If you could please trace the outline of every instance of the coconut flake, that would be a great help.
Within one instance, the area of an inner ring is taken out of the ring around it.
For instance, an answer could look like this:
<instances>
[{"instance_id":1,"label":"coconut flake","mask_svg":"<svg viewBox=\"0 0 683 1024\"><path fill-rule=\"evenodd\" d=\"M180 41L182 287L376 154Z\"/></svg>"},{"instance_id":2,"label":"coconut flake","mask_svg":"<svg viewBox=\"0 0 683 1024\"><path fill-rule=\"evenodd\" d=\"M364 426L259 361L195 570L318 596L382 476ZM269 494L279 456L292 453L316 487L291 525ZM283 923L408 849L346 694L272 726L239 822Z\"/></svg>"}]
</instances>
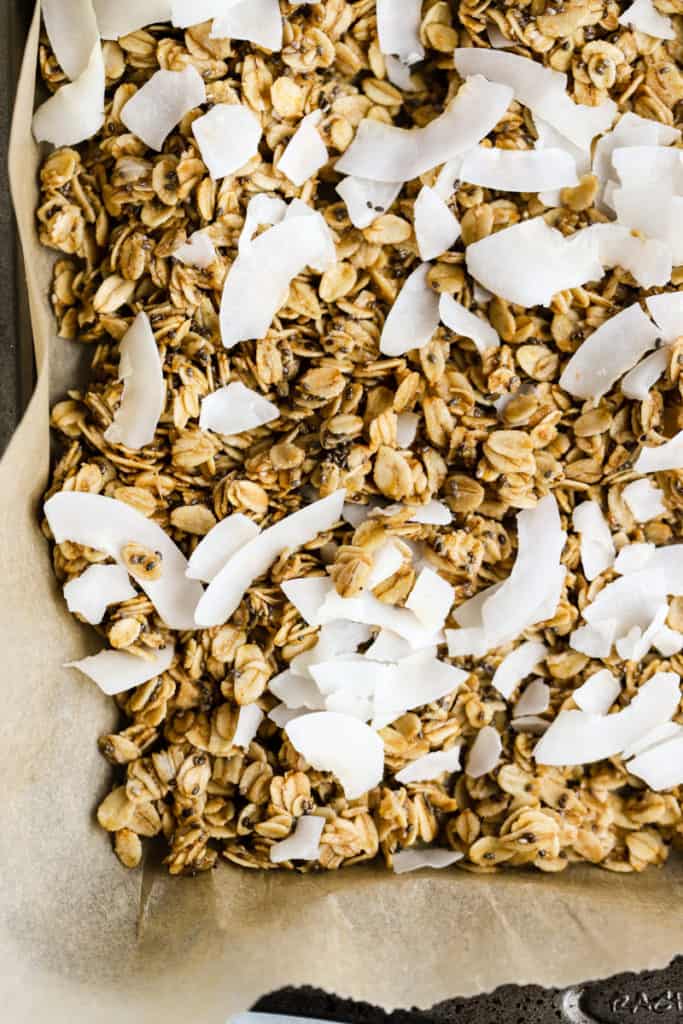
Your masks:
<instances>
[{"instance_id":1,"label":"coconut flake","mask_svg":"<svg viewBox=\"0 0 683 1024\"><path fill-rule=\"evenodd\" d=\"M240 707L236 729L231 741L233 747L239 747L247 750L255 736L260 725L264 717L263 711L254 703Z\"/></svg>"},{"instance_id":2,"label":"coconut flake","mask_svg":"<svg viewBox=\"0 0 683 1024\"><path fill-rule=\"evenodd\" d=\"M446 202L454 192L460 179L460 175L465 154L461 153L445 162L438 174L433 187L435 192Z\"/></svg>"},{"instance_id":3,"label":"coconut flake","mask_svg":"<svg viewBox=\"0 0 683 1024\"><path fill-rule=\"evenodd\" d=\"M172 255L183 264L206 269L216 260L217 256L214 246L208 234L201 230L193 233L188 240L173 251Z\"/></svg>"},{"instance_id":4,"label":"coconut flake","mask_svg":"<svg viewBox=\"0 0 683 1024\"><path fill-rule=\"evenodd\" d=\"M384 55L385 66L388 80L398 88L405 92L414 92L418 90L418 87L413 79L410 69L410 65L405 63L398 58L391 55Z\"/></svg>"},{"instance_id":5,"label":"coconut flake","mask_svg":"<svg viewBox=\"0 0 683 1024\"><path fill-rule=\"evenodd\" d=\"M515 732L536 735L541 735L546 731L549 726L549 722L537 715L525 715L514 719L510 722L511 727Z\"/></svg>"},{"instance_id":6,"label":"coconut flake","mask_svg":"<svg viewBox=\"0 0 683 1024\"><path fill-rule=\"evenodd\" d=\"M664 626L665 621L668 614L668 603L664 600L657 608L651 621L645 630L636 625L631 628L626 635L617 639L616 644L617 652L621 659L638 663L648 652L653 644L654 638Z\"/></svg>"},{"instance_id":7,"label":"coconut flake","mask_svg":"<svg viewBox=\"0 0 683 1024\"><path fill-rule=\"evenodd\" d=\"M139 312L120 342L119 351L120 356L118 376L124 383L120 405L104 435L104 439L111 444L120 444L132 450L138 450L153 441L157 425L165 404L165 385L161 360L148 316L145 312Z\"/></svg>"},{"instance_id":8,"label":"coconut flake","mask_svg":"<svg viewBox=\"0 0 683 1024\"><path fill-rule=\"evenodd\" d=\"M536 192L573 186L578 183L575 162L567 152L557 148L541 148L533 150L513 150L493 147L477 146L466 153L461 171L461 179L466 182L492 189L515 192Z\"/></svg>"},{"instance_id":9,"label":"coconut flake","mask_svg":"<svg viewBox=\"0 0 683 1024\"><path fill-rule=\"evenodd\" d=\"M610 528L597 501L586 501L575 507L573 514L573 523L574 529L581 534L581 561L585 577L589 581L593 580L613 564L615 557L615 550Z\"/></svg>"},{"instance_id":10,"label":"coconut flake","mask_svg":"<svg viewBox=\"0 0 683 1024\"><path fill-rule=\"evenodd\" d=\"M241 104L221 103L215 105L208 113L194 120L192 124L192 130L198 145L201 157L211 176L215 180L231 175L243 168L258 151L258 146L262 133L261 124L258 118L250 108Z\"/></svg>"},{"instance_id":11,"label":"coconut flake","mask_svg":"<svg viewBox=\"0 0 683 1024\"><path fill-rule=\"evenodd\" d=\"M366 584L367 588L371 590L390 577L399 570L406 559L406 552L400 548L398 543L394 540L390 540L379 547L373 554L373 565Z\"/></svg>"},{"instance_id":12,"label":"coconut flake","mask_svg":"<svg viewBox=\"0 0 683 1024\"><path fill-rule=\"evenodd\" d=\"M668 511L663 501L663 492L648 479L640 479L629 484L622 490L622 496L635 520L640 523L659 517Z\"/></svg>"},{"instance_id":13,"label":"coconut flake","mask_svg":"<svg viewBox=\"0 0 683 1024\"><path fill-rule=\"evenodd\" d=\"M654 238L644 238L633 234L629 228L617 223L601 223L592 225L576 233L573 237L594 238L597 242L598 259L604 268L620 266L631 274L641 287L646 288L665 285L670 279L672 270L672 248L666 243Z\"/></svg>"},{"instance_id":14,"label":"coconut flake","mask_svg":"<svg viewBox=\"0 0 683 1024\"><path fill-rule=\"evenodd\" d=\"M64 73L72 80L78 78L87 67L94 47L99 44L99 32L91 0L41 0L41 10L46 31L56 58Z\"/></svg>"},{"instance_id":15,"label":"coconut flake","mask_svg":"<svg viewBox=\"0 0 683 1024\"><path fill-rule=\"evenodd\" d=\"M534 752L537 763L564 767L596 762L617 755L652 729L670 720L680 705L680 680L677 674L660 672L655 674L642 686L627 708L612 715L595 715L582 711L562 710L537 745Z\"/></svg>"},{"instance_id":16,"label":"coconut flake","mask_svg":"<svg viewBox=\"0 0 683 1024\"><path fill-rule=\"evenodd\" d=\"M414 227L420 258L426 261L435 258L450 249L460 235L460 225L457 219L435 190L427 186L423 186L414 204Z\"/></svg>"},{"instance_id":17,"label":"coconut flake","mask_svg":"<svg viewBox=\"0 0 683 1024\"><path fill-rule=\"evenodd\" d=\"M304 216L297 210L296 216L289 216L257 237L238 255L226 278L221 304L220 317L221 337L225 347L230 348L242 341L264 338L275 315L287 298L291 281L308 266L322 273L335 260L334 245L327 225L319 213L310 210L310 216Z\"/></svg>"},{"instance_id":18,"label":"coconut flake","mask_svg":"<svg viewBox=\"0 0 683 1024\"><path fill-rule=\"evenodd\" d=\"M646 306L652 318L655 322L661 334L663 340L668 343L672 343L683 335L683 292L668 292L646 298Z\"/></svg>"},{"instance_id":19,"label":"coconut flake","mask_svg":"<svg viewBox=\"0 0 683 1024\"><path fill-rule=\"evenodd\" d=\"M397 442L400 448L407 449L412 445L415 439L419 422L419 415L408 412L398 414L396 429Z\"/></svg>"},{"instance_id":20,"label":"coconut flake","mask_svg":"<svg viewBox=\"0 0 683 1024\"><path fill-rule=\"evenodd\" d=\"M346 655L310 666L310 673L320 693L326 696L340 690L352 690L358 695L368 697L373 696L379 680L388 681L393 678L395 667L375 662L361 655Z\"/></svg>"},{"instance_id":21,"label":"coconut flake","mask_svg":"<svg viewBox=\"0 0 683 1024\"><path fill-rule=\"evenodd\" d=\"M439 316L444 325L457 334L472 340L480 354L500 346L500 338L497 332L489 322L473 313L462 304L447 293L442 293L439 302Z\"/></svg>"},{"instance_id":22,"label":"coconut flake","mask_svg":"<svg viewBox=\"0 0 683 1024\"><path fill-rule=\"evenodd\" d=\"M615 188L612 193L612 199L619 223L646 237L658 239L671 249L673 266L679 265L683 260L683 196L673 196L665 189L658 189L646 184Z\"/></svg>"},{"instance_id":23,"label":"coconut flake","mask_svg":"<svg viewBox=\"0 0 683 1024\"><path fill-rule=\"evenodd\" d=\"M523 643L504 658L496 670L492 680L492 684L506 700L509 700L516 688L523 679L536 669L539 664L547 657L548 650L543 643L536 641L528 641Z\"/></svg>"},{"instance_id":24,"label":"coconut flake","mask_svg":"<svg viewBox=\"0 0 683 1024\"><path fill-rule=\"evenodd\" d=\"M626 766L629 773L643 780L649 788L655 791L667 790L679 785L683 782L683 736L679 732L675 737L663 743L657 745L632 759Z\"/></svg>"},{"instance_id":25,"label":"coconut flake","mask_svg":"<svg viewBox=\"0 0 683 1024\"><path fill-rule=\"evenodd\" d=\"M675 722L669 721L650 730L635 742L624 748L621 756L624 760L651 749L683 733L683 727Z\"/></svg>"},{"instance_id":26,"label":"coconut flake","mask_svg":"<svg viewBox=\"0 0 683 1024\"><path fill-rule=\"evenodd\" d=\"M620 549L613 566L615 571L621 575L625 575L642 570L648 565L655 553L655 544L648 542L640 542L626 545Z\"/></svg>"},{"instance_id":27,"label":"coconut flake","mask_svg":"<svg viewBox=\"0 0 683 1024\"><path fill-rule=\"evenodd\" d=\"M186 579L187 561L180 550L160 526L123 501L91 493L62 491L52 496L44 505L44 512L56 542L71 541L103 552L122 565L122 547L134 541L152 551L160 552L162 559L162 574L159 579L151 580L141 577L136 580L152 602L161 618L169 628L181 630L194 629L194 611L203 592L200 583Z\"/></svg>"},{"instance_id":28,"label":"coconut flake","mask_svg":"<svg viewBox=\"0 0 683 1024\"><path fill-rule=\"evenodd\" d=\"M289 709L283 704L279 704L269 712L267 717L280 729L284 729L288 723L298 718L310 713L305 709L301 708L295 709Z\"/></svg>"},{"instance_id":29,"label":"coconut flake","mask_svg":"<svg viewBox=\"0 0 683 1024\"><path fill-rule=\"evenodd\" d=\"M601 181L608 182L613 175L612 154L618 148L646 145L668 145L680 139L680 132L659 122L628 112L622 116L613 129L602 136L596 143L593 160L593 171Z\"/></svg>"},{"instance_id":30,"label":"coconut flake","mask_svg":"<svg viewBox=\"0 0 683 1024\"><path fill-rule=\"evenodd\" d=\"M618 21L620 25L628 26L651 37L662 39L675 39L676 35L671 19L658 11L651 0L636 0L619 16Z\"/></svg>"},{"instance_id":31,"label":"coconut flake","mask_svg":"<svg viewBox=\"0 0 683 1024\"><path fill-rule=\"evenodd\" d=\"M435 702L459 689L468 677L468 673L437 659L428 651L420 651L401 661L393 670L378 677L374 695L374 708L373 727L379 729L394 721L407 711Z\"/></svg>"},{"instance_id":32,"label":"coconut flake","mask_svg":"<svg viewBox=\"0 0 683 1024\"><path fill-rule=\"evenodd\" d=\"M466 250L466 262L469 273L494 294L525 307L549 304L554 294L602 278L603 269L598 257L597 238L579 233L573 238L566 238L556 229L549 227L540 216L496 232L483 239L468 246Z\"/></svg>"},{"instance_id":33,"label":"coconut flake","mask_svg":"<svg viewBox=\"0 0 683 1024\"><path fill-rule=\"evenodd\" d=\"M571 394L581 398L599 398L609 390L613 383L629 369L650 349L657 345L658 331L651 321L643 312L638 303L633 304L607 320L584 341L566 366L560 378L560 386Z\"/></svg>"},{"instance_id":34,"label":"coconut flake","mask_svg":"<svg viewBox=\"0 0 683 1024\"><path fill-rule=\"evenodd\" d=\"M452 519L452 514L445 504L437 499L432 499L424 505L416 507L414 512L409 519L410 522L418 523L424 525L447 525L451 523Z\"/></svg>"},{"instance_id":35,"label":"coconut flake","mask_svg":"<svg viewBox=\"0 0 683 1024\"><path fill-rule=\"evenodd\" d=\"M245 40L272 51L278 51L282 48L283 32L283 20L278 0L241 0L241 2L232 2L222 14L214 19L210 38Z\"/></svg>"},{"instance_id":36,"label":"coconut flake","mask_svg":"<svg viewBox=\"0 0 683 1024\"><path fill-rule=\"evenodd\" d=\"M424 49L420 40L422 0L377 0L376 7L377 27L380 49L383 54L395 55L406 64L413 64L424 57Z\"/></svg>"},{"instance_id":37,"label":"coconut flake","mask_svg":"<svg viewBox=\"0 0 683 1024\"><path fill-rule=\"evenodd\" d=\"M295 186L300 187L307 181L323 166L327 163L328 157L327 149L318 131L318 126L322 118L321 110L316 110L302 119L294 135L289 142L277 165L277 169L289 179Z\"/></svg>"},{"instance_id":38,"label":"coconut flake","mask_svg":"<svg viewBox=\"0 0 683 1024\"><path fill-rule=\"evenodd\" d=\"M218 17L225 11L226 7L232 6L238 0L171 0L172 22L175 27L185 28L195 26ZM139 4L139 0L134 1Z\"/></svg>"},{"instance_id":39,"label":"coconut flake","mask_svg":"<svg viewBox=\"0 0 683 1024\"><path fill-rule=\"evenodd\" d=\"M639 187L645 184L664 189L671 195L680 193L683 182L683 167L681 150L654 145L642 145L636 146L615 148L612 154L612 164L618 175L623 187Z\"/></svg>"},{"instance_id":40,"label":"coconut flake","mask_svg":"<svg viewBox=\"0 0 683 1024\"><path fill-rule=\"evenodd\" d=\"M268 690L290 709L299 709L324 710L324 699L316 684L310 676L298 675L289 668L269 680Z\"/></svg>"},{"instance_id":41,"label":"coconut flake","mask_svg":"<svg viewBox=\"0 0 683 1024\"><path fill-rule=\"evenodd\" d=\"M534 679L525 689L515 704L514 709L515 719L540 715L547 711L550 704L550 687L541 679Z\"/></svg>"},{"instance_id":42,"label":"coconut flake","mask_svg":"<svg viewBox=\"0 0 683 1024\"><path fill-rule=\"evenodd\" d=\"M187 571L188 578L200 580L208 583L212 581L231 557L261 532L259 526L242 513L235 513L218 522L202 539L193 552L189 560Z\"/></svg>"},{"instance_id":43,"label":"coconut flake","mask_svg":"<svg viewBox=\"0 0 683 1024\"><path fill-rule=\"evenodd\" d=\"M422 262L406 279L385 321L380 340L380 350L384 355L395 356L403 355L411 350L421 348L430 341L439 323L439 297L429 284L427 279L430 265Z\"/></svg>"},{"instance_id":44,"label":"coconut flake","mask_svg":"<svg viewBox=\"0 0 683 1024\"><path fill-rule=\"evenodd\" d=\"M303 815L297 820L294 833L285 839L271 845L269 854L271 863L281 863L296 860L311 861L318 860L320 856L320 840L326 821L325 817L313 815Z\"/></svg>"},{"instance_id":45,"label":"coconut flake","mask_svg":"<svg viewBox=\"0 0 683 1024\"><path fill-rule=\"evenodd\" d=\"M505 86L495 85L478 75L464 82L444 113L422 128L404 129L370 118L362 120L353 142L335 165L338 172L378 181L393 182L413 179L475 145L492 130L505 113L512 98L512 91Z\"/></svg>"},{"instance_id":46,"label":"coconut flake","mask_svg":"<svg viewBox=\"0 0 683 1024\"><path fill-rule=\"evenodd\" d=\"M63 592L69 611L79 615L92 625L100 623L108 606L132 599L137 595L130 583L127 571L119 565L102 565L92 564L80 576L64 584Z\"/></svg>"},{"instance_id":47,"label":"coconut flake","mask_svg":"<svg viewBox=\"0 0 683 1024\"><path fill-rule=\"evenodd\" d=\"M609 656L615 639L617 627L617 618L611 618L597 623L593 626L582 626L573 631L570 636L569 644L571 648L592 658L605 658Z\"/></svg>"},{"instance_id":48,"label":"coconut flake","mask_svg":"<svg viewBox=\"0 0 683 1024\"><path fill-rule=\"evenodd\" d=\"M343 619L390 630L406 639L414 651L430 646L435 640L433 632L424 628L417 618L410 610L386 604L367 591L354 598L342 598L336 592L333 585L329 582L325 597L314 616L308 620L310 624L320 624L337 619ZM282 587L289 588L289 582Z\"/></svg>"},{"instance_id":49,"label":"coconut flake","mask_svg":"<svg viewBox=\"0 0 683 1024\"><path fill-rule=\"evenodd\" d=\"M663 348L654 351L643 359L621 379L621 391L629 399L644 401L648 398L652 387L666 369L669 361L669 353Z\"/></svg>"},{"instance_id":50,"label":"coconut flake","mask_svg":"<svg viewBox=\"0 0 683 1024\"><path fill-rule=\"evenodd\" d=\"M460 745L456 745L448 750L429 753L412 761L404 768L395 774L395 779L402 784L406 784L437 779L445 772L454 773L460 769Z\"/></svg>"},{"instance_id":51,"label":"coconut flake","mask_svg":"<svg viewBox=\"0 0 683 1024\"><path fill-rule=\"evenodd\" d=\"M654 634L652 640L652 644L664 658L668 658L672 657L683 649L683 634L677 631L670 629L667 625L662 625Z\"/></svg>"},{"instance_id":52,"label":"coconut flake","mask_svg":"<svg viewBox=\"0 0 683 1024\"><path fill-rule=\"evenodd\" d=\"M167 22L171 20L172 0L138 0L92 0L100 35L103 40L115 40L152 24ZM197 1L193 0L193 5L196 9ZM176 4L180 1L174 0Z\"/></svg>"},{"instance_id":53,"label":"coconut flake","mask_svg":"<svg viewBox=\"0 0 683 1024\"><path fill-rule=\"evenodd\" d=\"M466 764L466 774L473 778L479 778L494 770L498 763L502 752L502 745L500 736L496 729L491 726L484 726L478 733L469 752Z\"/></svg>"},{"instance_id":54,"label":"coconut flake","mask_svg":"<svg viewBox=\"0 0 683 1024\"><path fill-rule=\"evenodd\" d=\"M579 687L573 692L572 697L580 710L595 715L606 715L617 699L621 691L621 684L607 668L593 674Z\"/></svg>"},{"instance_id":55,"label":"coconut flake","mask_svg":"<svg viewBox=\"0 0 683 1024\"><path fill-rule=\"evenodd\" d=\"M290 667L293 672L310 678L310 667L339 655L355 653L360 645L367 642L371 636L370 628L366 625L340 620L334 620L321 627L315 646L294 657L290 663ZM409 647L406 653L410 653Z\"/></svg>"},{"instance_id":56,"label":"coconut flake","mask_svg":"<svg viewBox=\"0 0 683 1024\"><path fill-rule=\"evenodd\" d=\"M238 242L238 250L240 254L245 253L249 247L258 228L265 225L272 226L282 222L287 214L288 210L287 204L281 198L263 193L259 193L251 198L247 206L244 224Z\"/></svg>"},{"instance_id":57,"label":"coconut flake","mask_svg":"<svg viewBox=\"0 0 683 1024\"><path fill-rule=\"evenodd\" d=\"M196 608L195 618L196 624L205 627L224 624L237 608L244 594L254 580L267 571L283 551L297 548L311 541L334 525L340 517L345 491L340 490L286 517L264 531L235 552L212 581Z\"/></svg>"},{"instance_id":58,"label":"coconut flake","mask_svg":"<svg viewBox=\"0 0 683 1024\"><path fill-rule=\"evenodd\" d=\"M633 467L634 472L644 474L683 469L683 431L679 431L675 436L661 445L650 447L643 447Z\"/></svg>"},{"instance_id":59,"label":"coconut flake","mask_svg":"<svg viewBox=\"0 0 683 1024\"><path fill-rule=\"evenodd\" d=\"M39 142L47 141L58 147L74 145L94 136L102 126L104 118L105 73L101 45L98 40L93 47L85 70L73 81L60 87L57 92L42 104L33 115L32 129L35 139Z\"/></svg>"},{"instance_id":60,"label":"coconut flake","mask_svg":"<svg viewBox=\"0 0 683 1024\"><path fill-rule=\"evenodd\" d=\"M350 716L328 711L312 713L295 719L287 724L285 731L293 747L314 769L335 773L348 801L358 798L380 783L384 770L384 747L382 741L375 731L359 720Z\"/></svg>"},{"instance_id":61,"label":"coconut flake","mask_svg":"<svg viewBox=\"0 0 683 1024\"><path fill-rule=\"evenodd\" d=\"M426 629L436 632L442 629L455 599L455 589L435 571L425 566L420 572L404 606L411 610Z\"/></svg>"},{"instance_id":62,"label":"coconut flake","mask_svg":"<svg viewBox=\"0 0 683 1024\"><path fill-rule=\"evenodd\" d=\"M203 78L193 66L189 65L181 71L158 70L121 108L120 117L125 126L153 150L161 151L165 140L186 114L207 101Z\"/></svg>"},{"instance_id":63,"label":"coconut flake","mask_svg":"<svg viewBox=\"0 0 683 1024\"><path fill-rule=\"evenodd\" d=\"M395 662L410 656L413 652L411 647L405 639L387 629L381 629L375 639L365 652L367 657L376 661Z\"/></svg>"},{"instance_id":64,"label":"coconut flake","mask_svg":"<svg viewBox=\"0 0 683 1024\"><path fill-rule=\"evenodd\" d=\"M149 658L144 659L123 651L104 650L95 655L80 660L67 663L65 667L77 669L95 682L106 695L115 695L135 688L167 671L173 661L175 650L173 645L169 645L157 651Z\"/></svg>"},{"instance_id":65,"label":"coconut flake","mask_svg":"<svg viewBox=\"0 0 683 1024\"><path fill-rule=\"evenodd\" d=\"M487 21L486 28L486 32L489 43L495 49L507 49L515 47L515 42L507 38L496 23L492 21Z\"/></svg>"},{"instance_id":66,"label":"coconut flake","mask_svg":"<svg viewBox=\"0 0 683 1024\"><path fill-rule=\"evenodd\" d=\"M201 429L210 430L223 435L235 435L254 429L279 418L280 414L278 407L266 399L262 395L239 382L235 381L202 398L199 424Z\"/></svg>"},{"instance_id":67,"label":"coconut flake","mask_svg":"<svg viewBox=\"0 0 683 1024\"><path fill-rule=\"evenodd\" d=\"M395 874L401 874L425 868L434 870L438 870L448 867L462 859L464 855L457 851L433 847L422 849L413 847L392 854L392 866Z\"/></svg>"},{"instance_id":68,"label":"coconut flake","mask_svg":"<svg viewBox=\"0 0 683 1024\"><path fill-rule=\"evenodd\" d=\"M399 194L403 186L403 182L379 182L353 176L347 176L336 187L336 191L344 201L352 224L359 229L363 229L371 225L379 216L388 211Z\"/></svg>"}]
</instances>

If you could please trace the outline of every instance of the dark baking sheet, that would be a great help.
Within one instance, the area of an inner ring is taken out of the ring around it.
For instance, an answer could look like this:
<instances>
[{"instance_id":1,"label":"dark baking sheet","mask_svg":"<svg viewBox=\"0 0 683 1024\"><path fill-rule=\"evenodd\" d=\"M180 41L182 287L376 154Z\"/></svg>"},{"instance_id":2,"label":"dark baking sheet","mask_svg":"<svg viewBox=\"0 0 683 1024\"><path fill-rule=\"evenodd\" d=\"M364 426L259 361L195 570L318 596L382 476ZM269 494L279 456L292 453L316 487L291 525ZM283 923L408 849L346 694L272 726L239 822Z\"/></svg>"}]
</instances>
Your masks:
<instances>
[{"instance_id":1,"label":"dark baking sheet","mask_svg":"<svg viewBox=\"0 0 683 1024\"><path fill-rule=\"evenodd\" d=\"M253 1008L262 1012L283 1013L351 1024L557 1024L620 1024L627 1021L672 1024L683 1021L683 957L678 957L667 970L623 975L563 992L531 986L505 986L492 993L469 999L455 999L439 1004L426 1011L402 1010L389 1014L368 1004L352 1002L314 989L285 989L264 996ZM35 367L20 340L30 330L17 241L7 182L7 152L12 103L25 38L34 0L0 0L6 7L0 15L0 254L0 450L4 451L31 395ZM452 967L457 978L457 960Z\"/></svg>"}]
</instances>

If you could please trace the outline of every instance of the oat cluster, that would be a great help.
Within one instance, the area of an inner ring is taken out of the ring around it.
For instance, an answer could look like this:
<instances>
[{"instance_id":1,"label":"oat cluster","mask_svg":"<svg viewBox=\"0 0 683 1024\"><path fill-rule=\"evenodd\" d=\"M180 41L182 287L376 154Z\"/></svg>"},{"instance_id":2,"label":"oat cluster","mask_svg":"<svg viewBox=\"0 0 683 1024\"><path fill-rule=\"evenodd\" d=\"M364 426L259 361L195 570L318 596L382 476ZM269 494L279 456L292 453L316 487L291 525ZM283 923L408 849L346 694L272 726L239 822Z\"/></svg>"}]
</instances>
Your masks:
<instances>
[{"instance_id":1,"label":"oat cluster","mask_svg":"<svg viewBox=\"0 0 683 1024\"><path fill-rule=\"evenodd\" d=\"M520 53L568 74L571 96L590 105L610 96L625 110L671 125L681 124L681 42L657 40L617 25L623 5L611 0L425 1L421 34L427 57L415 73L416 92L403 92L389 82L378 43L374 0L327 0L309 5L281 4L286 17L284 49L272 55L250 44L209 38L210 23L182 31L159 24L104 45L108 97L104 127L93 141L52 153L42 165L38 224L42 243L59 252L50 296L61 337L91 347L88 390L73 390L53 408L52 424L64 445L48 493L70 488L120 498L162 526L187 555L218 521L239 510L263 526L343 486L350 500L423 503L438 496L455 515L450 527L411 524L406 513L370 518L356 529L344 522L301 550L287 552L249 591L228 625L171 635L144 594L109 608L99 629L106 644L144 658L173 639L178 655L169 672L117 698L122 728L98 741L116 779L97 816L127 868L140 864L143 837L164 836L170 873L190 874L212 868L221 857L247 868L270 868L271 843L287 837L302 814L324 815L320 859L297 870L334 869L427 843L462 851L461 868L478 872L528 864L549 872L583 860L620 872L662 863L683 832L680 793L655 794L626 772L619 758L572 770L537 766L531 755L536 736L511 730L509 706L491 686L492 674L511 644L481 659L455 661L470 672L466 686L439 702L408 713L382 730L387 780L362 798L348 802L334 776L311 769L267 717L246 753L231 745L239 707L255 701L267 713L276 703L267 682L317 639L279 588L285 579L329 571L341 595L357 594L368 577L379 536L421 541L434 568L455 586L458 603L508 575L516 552L515 515L553 491L570 535L563 559L569 571L555 617L527 634L552 648L542 675L552 689L548 720L572 704L572 691L605 663L624 681L620 702L625 707L642 682L664 667L683 674L683 657L597 662L569 648L566 639L608 573L589 585L582 573L571 509L589 496L601 501L619 543L647 540L662 544L680 535L683 473L660 473L667 513L639 526L621 496L640 443L656 443L683 427L680 375L683 341L671 347L668 369L646 401L628 401L616 386L596 404L575 401L557 385L562 368L588 332L645 294L617 267L597 285L555 295L550 309L524 309L477 292L465 268L463 245L539 212L565 233L606 218L594 205L598 181L588 174L550 210L534 195L512 195L461 184L448 203L462 224L462 239L431 265L430 286L487 315L504 342L481 357L472 343L440 327L429 345L396 359L379 354L379 332L403 281L419 261L413 226L413 200L435 173L407 184L392 207L365 230L354 229L336 192L335 158L348 147L363 116L406 127L426 125L461 85L451 57L455 45L489 46L487 28L493 21ZM323 213L336 241L338 263L329 271L298 276L266 337L226 352L220 341L217 309L250 198L260 192L308 201ZM179 70L191 63L202 74L210 102L242 102L256 112L265 130L258 154L240 173L214 183L200 157L188 114L157 154L128 132L119 117L126 100L159 68ZM163 363L168 399L153 443L135 453L103 439L119 403L118 344L138 310L148 313ZM461 743L468 749L480 728L492 724L502 736L503 756L494 772L475 780L462 771L448 780L399 785L392 776L416 757ZM280 419L229 439L198 428L200 399L230 381L241 381L278 405ZM273 167L304 114L318 109L331 161L316 177L297 189ZM527 111L514 102L489 138L497 147L533 147L535 129ZM170 254L198 228L206 228L219 257L207 271L179 263ZM106 556L67 542L54 546L54 569L61 585ZM408 561L375 591L381 601L402 605L415 579ZM51 89L66 80L45 40L39 53L42 76ZM420 419L409 450L397 444L397 415L408 411ZM152 552L126 553L137 573L156 573ZM673 599L668 625L683 630L683 598ZM682 0L656 0L661 13L683 14ZM493 402L515 391L500 418Z\"/></svg>"}]
</instances>

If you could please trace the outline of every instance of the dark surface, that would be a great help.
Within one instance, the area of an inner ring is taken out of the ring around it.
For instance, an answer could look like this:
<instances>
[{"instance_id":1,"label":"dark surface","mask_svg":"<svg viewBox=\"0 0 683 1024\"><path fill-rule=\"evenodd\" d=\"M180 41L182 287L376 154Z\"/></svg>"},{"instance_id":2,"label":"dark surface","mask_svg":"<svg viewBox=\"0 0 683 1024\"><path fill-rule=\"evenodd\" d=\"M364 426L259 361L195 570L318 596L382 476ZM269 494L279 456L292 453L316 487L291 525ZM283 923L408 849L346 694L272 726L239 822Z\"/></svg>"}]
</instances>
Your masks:
<instances>
[{"instance_id":1,"label":"dark surface","mask_svg":"<svg viewBox=\"0 0 683 1024\"><path fill-rule=\"evenodd\" d=\"M578 1024L621 1024L626 1021L671 1023L683 1021L683 956L666 971L626 974L567 993L533 987L504 986L492 993L471 999L454 999L437 1005L428 1011L403 1010L388 1014L370 1005L341 999L312 988L284 989L261 998L253 1009L355 1024L556 1024L563 1021ZM5 6L0 18L0 233L0 452L4 449L26 406L33 383L33 363L18 343L28 325L14 221L9 198L7 178L7 149L12 101L25 33L33 7L31 0L0 0ZM458 975L457 960L453 966L454 980Z\"/></svg>"}]
</instances>

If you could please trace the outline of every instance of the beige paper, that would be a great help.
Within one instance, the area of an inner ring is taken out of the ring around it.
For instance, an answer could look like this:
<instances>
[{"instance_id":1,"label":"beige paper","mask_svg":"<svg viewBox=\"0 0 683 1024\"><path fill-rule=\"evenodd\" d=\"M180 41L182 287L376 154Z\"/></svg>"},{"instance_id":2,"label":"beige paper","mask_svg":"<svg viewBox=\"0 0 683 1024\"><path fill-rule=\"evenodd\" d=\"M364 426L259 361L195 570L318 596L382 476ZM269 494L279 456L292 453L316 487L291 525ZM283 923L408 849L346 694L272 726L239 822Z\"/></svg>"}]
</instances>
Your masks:
<instances>
[{"instance_id":1,"label":"beige paper","mask_svg":"<svg viewBox=\"0 0 683 1024\"><path fill-rule=\"evenodd\" d=\"M683 949L681 862L636 877L575 868L557 876L521 873L478 877L456 870L396 877L372 867L303 877L277 873L252 873L226 864L198 879L172 879L154 865L130 874L114 858L108 837L93 824L93 809L107 787L108 768L97 752L96 738L114 719L113 704L83 677L59 666L98 647L98 637L69 617L52 576L48 546L39 532L37 511L48 470L48 390L64 391L75 345L57 340L47 298L51 259L38 243L34 227L38 151L30 136L38 30L36 19L29 40L15 114L11 150L11 178L26 266L39 377L36 393L0 469L0 551L2 694L0 721L0 1017L15 1024L49 1018L57 1024L177 1023L218 1024L268 991L286 984L308 984L389 1007L427 1006L455 995L468 995L511 982L562 986L622 970L661 967Z\"/></svg>"}]
</instances>

